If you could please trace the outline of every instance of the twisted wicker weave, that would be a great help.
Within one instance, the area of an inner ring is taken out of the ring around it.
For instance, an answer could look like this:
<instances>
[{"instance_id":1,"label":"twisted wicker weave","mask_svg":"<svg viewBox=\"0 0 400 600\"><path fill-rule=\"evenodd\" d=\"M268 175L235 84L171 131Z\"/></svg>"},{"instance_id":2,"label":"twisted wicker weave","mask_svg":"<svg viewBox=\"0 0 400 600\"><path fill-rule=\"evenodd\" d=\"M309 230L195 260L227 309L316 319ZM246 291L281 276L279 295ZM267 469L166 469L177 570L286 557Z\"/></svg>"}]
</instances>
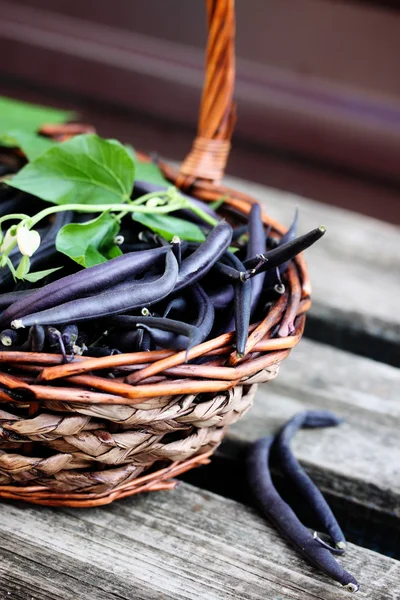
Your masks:
<instances>
[{"instance_id":1,"label":"twisted wicker weave","mask_svg":"<svg viewBox=\"0 0 400 600\"><path fill-rule=\"evenodd\" d=\"M300 254L291 264L286 275L286 291L260 322L251 325L244 359L239 359L234 349L234 333L228 333L200 344L189 352L189 358L208 357L203 364L185 364L185 352L163 351L140 352L96 358L76 357L73 363L62 364L62 357L54 354L14 352L0 352L0 426L0 497L41 504L79 507L101 505L138 492L173 488L175 484L174 477L193 467L207 463L229 425L242 417L251 406L258 383L268 381L277 375L279 364L300 340L304 329L305 313L310 307L310 285L304 261ZM198 133L191 151L178 172L165 164L160 165L165 176L179 187L204 200L215 200L224 195L228 206L244 219L255 200L241 193L220 186L229 151L235 115L233 100L234 78L234 0L207 0L209 32L205 83L201 105ZM41 131L60 140L92 129L87 126L69 124L43 127ZM278 236L284 232L281 225L263 213L264 224L272 227L272 234ZM295 334L288 337L288 324L295 321ZM278 337L271 337L278 326Z\"/></svg>"}]
</instances>

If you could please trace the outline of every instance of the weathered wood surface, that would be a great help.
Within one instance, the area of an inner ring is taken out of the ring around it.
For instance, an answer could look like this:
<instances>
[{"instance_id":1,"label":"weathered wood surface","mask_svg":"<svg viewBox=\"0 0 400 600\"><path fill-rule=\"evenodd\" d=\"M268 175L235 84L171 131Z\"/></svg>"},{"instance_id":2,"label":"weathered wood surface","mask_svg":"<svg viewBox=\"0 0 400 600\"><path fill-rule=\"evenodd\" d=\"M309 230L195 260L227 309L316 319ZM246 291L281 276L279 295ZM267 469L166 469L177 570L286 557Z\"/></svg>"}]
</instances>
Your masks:
<instances>
[{"instance_id":1,"label":"weathered wood surface","mask_svg":"<svg viewBox=\"0 0 400 600\"><path fill-rule=\"evenodd\" d=\"M256 512L232 501L183 484L174 491L143 495L124 500L105 508L82 510L64 510L0 503L0 599L15 600L124 600L198 599L207 600L278 600L336 600L348 598L348 592L306 564ZM350 544L347 553L340 561L359 579L362 585L358 597L376 600L396 600L400 594L400 562Z\"/></svg>"},{"instance_id":2,"label":"weathered wood surface","mask_svg":"<svg viewBox=\"0 0 400 600\"><path fill-rule=\"evenodd\" d=\"M400 370L385 364L338 350L323 344L303 339L281 366L279 376L270 383L259 386L253 407L241 421L231 427L229 431L229 440L251 441L276 430L294 414L305 409L327 409L344 418L345 422L338 427L299 431L293 442L293 450L298 458L321 488L331 493L400 517Z\"/></svg>"},{"instance_id":3,"label":"weathered wood surface","mask_svg":"<svg viewBox=\"0 0 400 600\"><path fill-rule=\"evenodd\" d=\"M327 232L323 239L306 253L313 289L313 306L310 313L309 330L315 338L325 340L336 345L347 346L352 350L400 366L400 312L399 308L400 286L400 228L356 213L332 207L277 190L233 178L227 177L226 184L253 196L261 202L268 213L283 224L291 224L296 206L300 209L299 234L322 224L326 226Z\"/></svg>"}]
</instances>

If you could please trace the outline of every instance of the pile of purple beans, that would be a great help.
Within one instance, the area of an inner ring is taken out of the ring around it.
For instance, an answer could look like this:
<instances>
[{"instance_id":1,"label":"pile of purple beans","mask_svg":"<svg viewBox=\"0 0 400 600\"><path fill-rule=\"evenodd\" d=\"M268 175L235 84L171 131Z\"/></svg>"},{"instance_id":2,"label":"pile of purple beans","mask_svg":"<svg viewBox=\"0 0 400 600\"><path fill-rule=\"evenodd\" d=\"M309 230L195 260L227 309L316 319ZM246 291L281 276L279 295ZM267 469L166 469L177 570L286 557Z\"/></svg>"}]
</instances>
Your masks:
<instances>
[{"instance_id":1,"label":"pile of purple beans","mask_svg":"<svg viewBox=\"0 0 400 600\"><path fill-rule=\"evenodd\" d=\"M55 240L58 230L67 223L92 217L66 212L59 212L41 233L42 244L31 259L31 267L42 269L56 265L64 259L63 278L56 272L43 287L36 288L27 282L14 283L11 272L7 268L0 269L0 282L4 291L0 296L0 349L61 353L65 360L72 360L74 355L103 356L110 354L158 349L188 350L199 343L225 332L236 330L236 348L239 356L243 354L247 339L249 324L264 316L267 310L284 290L283 278L289 261L320 238L326 230L322 227L296 238L297 212L293 224L280 240L265 232L259 204L253 205L247 222L232 227L226 219L233 220L228 208L222 207L220 216L206 204L192 199L219 222L213 228L189 210L181 211L178 216L197 223L207 236L202 243L187 242L176 237L170 242L126 216L122 224L122 255L107 262L83 270L56 251ZM0 215L17 210L21 204L26 212L27 199L33 207L38 200L9 188L0 192ZM133 192L140 195L147 191L149 183L138 182ZM17 264L19 257L16 251L9 256Z\"/></svg>"}]
</instances>

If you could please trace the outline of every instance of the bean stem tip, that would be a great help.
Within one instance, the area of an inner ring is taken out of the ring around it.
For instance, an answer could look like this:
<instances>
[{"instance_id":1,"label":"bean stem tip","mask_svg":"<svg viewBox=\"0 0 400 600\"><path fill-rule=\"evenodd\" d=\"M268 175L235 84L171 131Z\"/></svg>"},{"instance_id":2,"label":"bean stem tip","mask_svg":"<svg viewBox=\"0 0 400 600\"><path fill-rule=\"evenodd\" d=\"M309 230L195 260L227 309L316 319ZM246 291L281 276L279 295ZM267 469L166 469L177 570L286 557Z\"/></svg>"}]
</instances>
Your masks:
<instances>
[{"instance_id":1,"label":"bean stem tip","mask_svg":"<svg viewBox=\"0 0 400 600\"><path fill-rule=\"evenodd\" d=\"M351 582L347 584L344 587L348 590L353 593L358 592L360 588L359 584L357 584L357 585Z\"/></svg>"}]
</instances>

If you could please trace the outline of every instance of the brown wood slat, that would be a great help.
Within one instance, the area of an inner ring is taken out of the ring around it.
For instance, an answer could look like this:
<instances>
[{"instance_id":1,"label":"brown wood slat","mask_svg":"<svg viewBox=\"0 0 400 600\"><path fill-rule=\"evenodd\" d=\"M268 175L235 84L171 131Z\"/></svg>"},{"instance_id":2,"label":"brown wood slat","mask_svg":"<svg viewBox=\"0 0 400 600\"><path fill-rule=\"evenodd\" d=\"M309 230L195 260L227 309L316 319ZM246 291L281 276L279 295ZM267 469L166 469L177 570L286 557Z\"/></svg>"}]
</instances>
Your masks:
<instances>
[{"instance_id":1,"label":"brown wood slat","mask_svg":"<svg viewBox=\"0 0 400 600\"><path fill-rule=\"evenodd\" d=\"M280 597L289 600L336 600L348 598L348 593L304 562L263 519L252 510L237 503L183 484L174 491L145 495L121 501L105 508L81 510L62 510L0 504L0 552L3 567L0 573L0 588L5 597L15 600L75 600L82 597L92 600L170 599L175 600L275 600ZM349 544L347 554L338 560L361 581L362 587L357 597L378 600L395 599L400 592L400 562Z\"/></svg>"}]
</instances>

